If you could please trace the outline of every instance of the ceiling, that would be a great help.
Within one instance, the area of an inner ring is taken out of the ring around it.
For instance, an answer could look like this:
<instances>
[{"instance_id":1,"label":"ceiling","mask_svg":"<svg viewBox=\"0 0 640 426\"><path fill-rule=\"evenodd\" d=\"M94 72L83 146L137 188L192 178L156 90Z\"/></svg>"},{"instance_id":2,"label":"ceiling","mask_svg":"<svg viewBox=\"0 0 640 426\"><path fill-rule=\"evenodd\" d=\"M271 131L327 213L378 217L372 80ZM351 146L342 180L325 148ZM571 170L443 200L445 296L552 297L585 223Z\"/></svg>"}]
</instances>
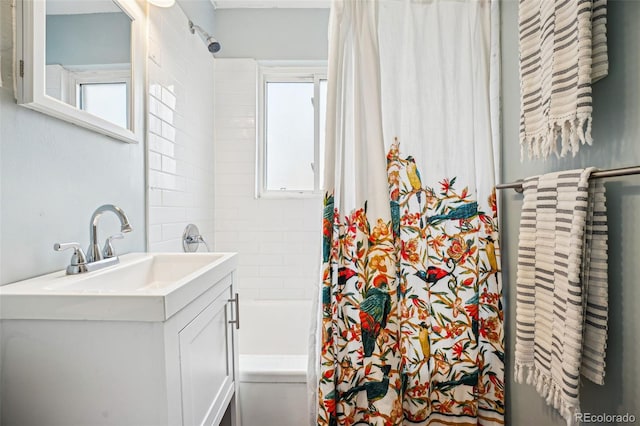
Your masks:
<instances>
[{"instance_id":1,"label":"ceiling","mask_svg":"<svg viewBox=\"0 0 640 426\"><path fill-rule=\"evenodd\" d=\"M329 8L331 0L211 0L211 1L216 9L237 8Z\"/></svg>"}]
</instances>

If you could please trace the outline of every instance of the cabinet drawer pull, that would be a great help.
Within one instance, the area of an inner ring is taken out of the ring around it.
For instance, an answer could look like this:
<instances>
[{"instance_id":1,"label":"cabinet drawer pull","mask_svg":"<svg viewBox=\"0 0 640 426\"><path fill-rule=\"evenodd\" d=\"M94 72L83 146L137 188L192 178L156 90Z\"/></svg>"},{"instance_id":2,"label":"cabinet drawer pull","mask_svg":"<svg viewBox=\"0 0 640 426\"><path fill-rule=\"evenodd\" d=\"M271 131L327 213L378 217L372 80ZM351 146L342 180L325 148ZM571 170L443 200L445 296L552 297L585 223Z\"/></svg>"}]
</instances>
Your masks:
<instances>
[{"instance_id":1,"label":"cabinet drawer pull","mask_svg":"<svg viewBox=\"0 0 640 426\"><path fill-rule=\"evenodd\" d=\"M235 324L237 330L238 329L240 328L240 320L239 299L239 295L237 292L234 299L228 299L228 302L234 302L235 304L235 316L236 316L235 320L230 320L229 323L231 324Z\"/></svg>"}]
</instances>

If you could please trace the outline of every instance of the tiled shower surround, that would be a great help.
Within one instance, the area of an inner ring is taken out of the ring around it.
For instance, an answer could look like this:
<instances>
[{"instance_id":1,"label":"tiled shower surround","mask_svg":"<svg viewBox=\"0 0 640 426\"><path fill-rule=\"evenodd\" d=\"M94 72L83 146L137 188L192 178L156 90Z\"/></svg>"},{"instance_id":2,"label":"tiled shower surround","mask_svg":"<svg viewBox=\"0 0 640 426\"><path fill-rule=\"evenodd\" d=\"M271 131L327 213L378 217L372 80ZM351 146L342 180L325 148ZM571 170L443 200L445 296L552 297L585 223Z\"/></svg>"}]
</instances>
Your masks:
<instances>
[{"instance_id":1,"label":"tiled shower surround","mask_svg":"<svg viewBox=\"0 0 640 426\"><path fill-rule=\"evenodd\" d=\"M178 6L169 9L151 8L150 13L148 74L149 78L147 141L148 145L149 251L156 252L164 251L177 252L182 251L182 234L186 224L195 223L209 244L213 244L214 201L213 120L213 76L214 60L199 37L189 32L187 18Z\"/></svg>"},{"instance_id":2,"label":"tiled shower surround","mask_svg":"<svg viewBox=\"0 0 640 426\"><path fill-rule=\"evenodd\" d=\"M273 299L310 299L317 286L320 258L322 197L281 199L255 197L256 155L257 74L258 66L254 59L217 59L215 63L215 177L215 251L239 251L239 285L241 296L250 299L264 300Z\"/></svg>"}]
</instances>

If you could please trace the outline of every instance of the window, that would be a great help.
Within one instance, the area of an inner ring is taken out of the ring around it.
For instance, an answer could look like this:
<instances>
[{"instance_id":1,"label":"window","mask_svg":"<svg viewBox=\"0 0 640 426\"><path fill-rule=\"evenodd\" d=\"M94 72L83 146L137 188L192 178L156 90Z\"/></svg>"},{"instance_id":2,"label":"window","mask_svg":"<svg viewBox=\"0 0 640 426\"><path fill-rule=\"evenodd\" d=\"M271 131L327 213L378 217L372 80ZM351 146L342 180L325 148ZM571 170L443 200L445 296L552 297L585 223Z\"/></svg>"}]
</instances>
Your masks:
<instances>
[{"instance_id":1,"label":"window","mask_svg":"<svg viewBox=\"0 0 640 426\"><path fill-rule=\"evenodd\" d=\"M79 98L77 103L80 109L88 112L120 126L124 128L128 128L127 117L127 108L121 107L127 104L127 84L124 82L116 83L80 83L77 92Z\"/></svg>"},{"instance_id":2,"label":"window","mask_svg":"<svg viewBox=\"0 0 640 426\"><path fill-rule=\"evenodd\" d=\"M90 69L74 69L69 74L69 99L73 99L76 107L82 110L125 128L130 128L129 121L131 79L129 70L111 69L94 70Z\"/></svg>"},{"instance_id":3,"label":"window","mask_svg":"<svg viewBox=\"0 0 640 426\"><path fill-rule=\"evenodd\" d=\"M324 133L327 84L325 68L303 68L261 67L260 84L258 180L258 196L313 194L319 193L322 186Z\"/></svg>"}]
</instances>

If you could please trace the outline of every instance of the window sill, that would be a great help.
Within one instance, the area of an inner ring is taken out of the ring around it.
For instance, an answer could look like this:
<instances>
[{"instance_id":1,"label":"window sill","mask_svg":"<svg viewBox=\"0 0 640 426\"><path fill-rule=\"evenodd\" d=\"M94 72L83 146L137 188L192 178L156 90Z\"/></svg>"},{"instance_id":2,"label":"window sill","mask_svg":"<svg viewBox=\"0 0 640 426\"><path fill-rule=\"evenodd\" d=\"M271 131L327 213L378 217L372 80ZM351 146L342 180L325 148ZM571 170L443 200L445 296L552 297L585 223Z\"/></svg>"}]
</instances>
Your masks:
<instances>
[{"instance_id":1,"label":"window sill","mask_svg":"<svg viewBox=\"0 0 640 426\"><path fill-rule=\"evenodd\" d=\"M256 196L257 199L311 199L322 198L325 192L301 191L266 191L261 193Z\"/></svg>"}]
</instances>

